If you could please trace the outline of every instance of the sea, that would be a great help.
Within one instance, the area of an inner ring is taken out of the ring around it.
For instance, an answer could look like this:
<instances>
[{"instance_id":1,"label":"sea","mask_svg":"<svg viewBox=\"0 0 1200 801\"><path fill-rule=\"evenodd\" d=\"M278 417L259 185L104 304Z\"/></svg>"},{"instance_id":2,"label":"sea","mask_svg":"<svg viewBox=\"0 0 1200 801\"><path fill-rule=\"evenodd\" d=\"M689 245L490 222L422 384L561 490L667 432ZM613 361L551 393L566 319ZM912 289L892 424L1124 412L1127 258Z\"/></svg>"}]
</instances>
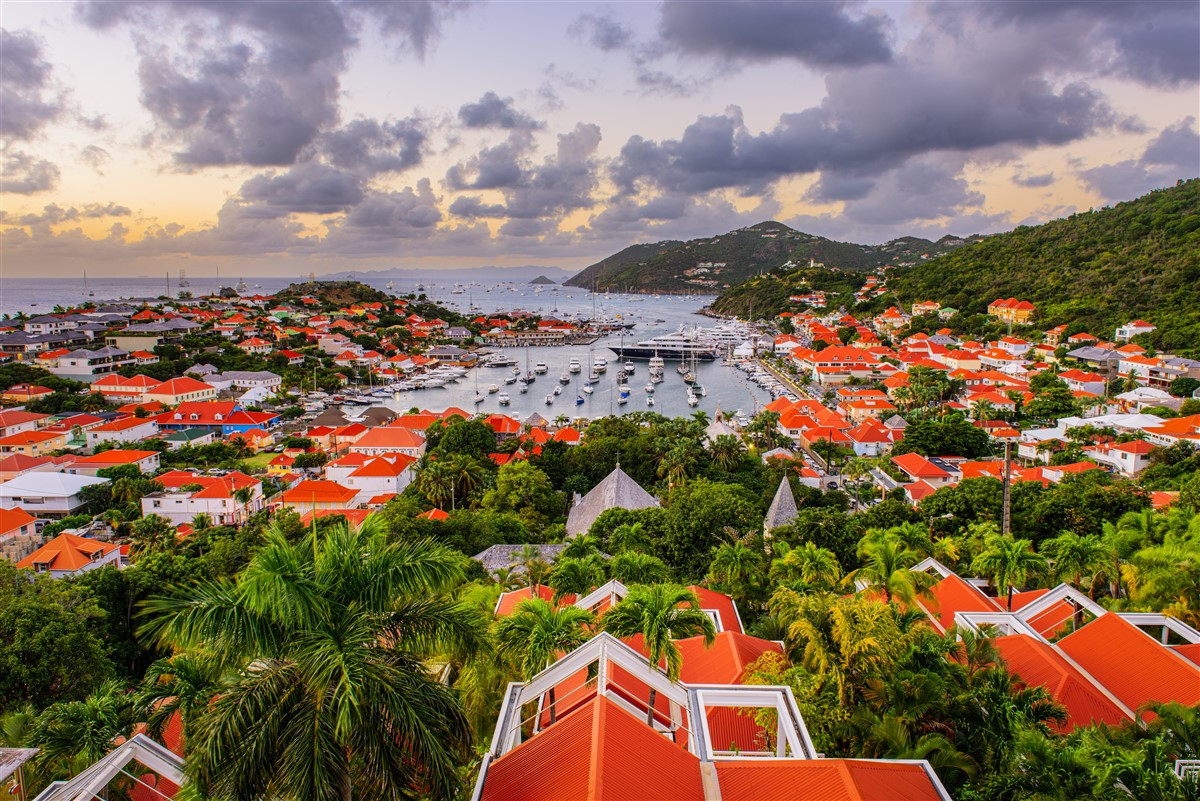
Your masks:
<instances>
[{"instance_id":1,"label":"sea","mask_svg":"<svg viewBox=\"0 0 1200 801\"><path fill-rule=\"evenodd\" d=\"M381 404L400 412L414 408L438 411L454 406L468 411L499 412L524 420L535 412L550 420L563 415L576 419L649 410L669 417L690 415L700 409L712 417L719 408L728 415L741 411L751 415L771 400L771 395L748 381L742 372L719 361L697 363L696 378L706 391L695 408L687 404L687 386L669 361L663 382L654 386L654 406L647 403L648 370L646 361L636 361L635 374L626 380L631 392L625 404L620 404L616 375L621 363L610 349L685 328L713 326L715 320L699 312L715 298L710 295L659 295L604 293L556 285L533 285L524 280L455 281L454 273L433 279L428 275L367 274L358 275L354 279L396 295L422 291L433 301L466 315L525 310L542 316L583 316L618 319L635 326L622 334L613 333L590 345L514 348L507 354L516 359L523 372L541 361L549 368L522 395L517 384L504 384L510 368L477 368L456 384L402 393L381 400ZM141 298L156 299L168 293L164 278L132 277L89 279L86 291L81 280L0 278L0 314L50 313L55 305L77 305L87 299L98 304ZM285 277L264 276L245 279L247 294L277 292L297 279ZM597 355L607 358L610 366L590 395L583 392L581 383ZM213 277L192 278L188 290L199 297L219 289ZM564 385L558 380L574 357L585 369ZM493 383L510 396L510 405L500 405L500 392L487 392ZM473 402L477 386L487 398L478 406ZM180 291L172 279L171 296ZM561 395L552 394L561 385ZM362 407L347 407L350 413Z\"/></svg>"}]
</instances>

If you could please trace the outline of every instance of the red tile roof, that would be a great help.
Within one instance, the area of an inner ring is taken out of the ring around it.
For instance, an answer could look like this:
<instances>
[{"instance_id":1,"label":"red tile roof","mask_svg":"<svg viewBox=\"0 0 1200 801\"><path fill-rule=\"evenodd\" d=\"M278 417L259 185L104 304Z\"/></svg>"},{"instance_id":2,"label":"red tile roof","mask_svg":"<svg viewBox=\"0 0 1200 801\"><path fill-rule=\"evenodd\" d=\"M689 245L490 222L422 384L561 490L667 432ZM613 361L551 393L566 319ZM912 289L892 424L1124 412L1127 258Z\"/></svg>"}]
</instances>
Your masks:
<instances>
[{"instance_id":1,"label":"red tile roof","mask_svg":"<svg viewBox=\"0 0 1200 801\"><path fill-rule=\"evenodd\" d=\"M1068 715L1067 723L1059 729L1065 733L1079 727L1085 727L1097 722L1115 725L1130 719L1122 710L1101 692L1073 665L1052 646L1026 635L1016 634L994 638L994 643L1009 671L1019 678L1025 686L1044 686L1055 699L1065 707Z\"/></svg>"},{"instance_id":2,"label":"red tile roof","mask_svg":"<svg viewBox=\"0 0 1200 801\"><path fill-rule=\"evenodd\" d=\"M695 592L700 603L700 608L704 610L714 610L719 613L721 620L721 626L722 630L744 633L736 606L731 597L725 594L695 585L687 588Z\"/></svg>"},{"instance_id":3,"label":"red tile roof","mask_svg":"<svg viewBox=\"0 0 1200 801\"><path fill-rule=\"evenodd\" d=\"M717 761L717 773L722 801L777 801L781 799L810 799L822 801L938 801L942 798L921 765L867 760L757 760Z\"/></svg>"},{"instance_id":4,"label":"red tile roof","mask_svg":"<svg viewBox=\"0 0 1200 801\"><path fill-rule=\"evenodd\" d=\"M930 587L928 598L919 599L918 603L926 612L941 631L947 631L954 623L954 615L959 612L996 612L1003 611L994 601L968 582L955 574L951 574Z\"/></svg>"},{"instance_id":5,"label":"red tile roof","mask_svg":"<svg viewBox=\"0 0 1200 801\"><path fill-rule=\"evenodd\" d=\"M1200 702L1200 665L1186 659L1183 655L1161 644L1115 613L1107 613L1058 642L1058 646L1129 707L1136 710L1148 701L1176 701L1190 707Z\"/></svg>"},{"instance_id":6,"label":"red tile roof","mask_svg":"<svg viewBox=\"0 0 1200 801\"><path fill-rule=\"evenodd\" d=\"M558 720L559 721L489 765L482 793L482 801L560 801L564 799L587 799L597 801L702 801L705 797L698 758L651 729L641 720L628 713L606 698L597 697Z\"/></svg>"},{"instance_id":7,"label":"red tile roof","mask_svg":"<svg viewBox=\"0 0 1200 801\"><path fill-rule=\"evenodd\" d=\"M103 557L118 549L116 544L106 543L66 533L62 533L16 564L18 568L33 569L36 564L48 563L51 571L75 571L93 562L93 555L98 553Z\"/></svg>"}]
</instances>

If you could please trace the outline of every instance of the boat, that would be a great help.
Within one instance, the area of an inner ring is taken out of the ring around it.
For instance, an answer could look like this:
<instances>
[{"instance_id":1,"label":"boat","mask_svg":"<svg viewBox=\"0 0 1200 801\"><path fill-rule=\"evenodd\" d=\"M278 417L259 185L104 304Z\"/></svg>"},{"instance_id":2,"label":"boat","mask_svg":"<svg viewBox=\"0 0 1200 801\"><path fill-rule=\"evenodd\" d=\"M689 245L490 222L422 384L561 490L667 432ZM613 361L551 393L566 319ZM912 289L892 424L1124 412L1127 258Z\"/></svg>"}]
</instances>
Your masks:
<instances>
[{"instance_id":1,"label":"boat","mask_svg":"<svg viewBox=\"0 0 1200 801\"><path fill-rule=\"evenodd\" d=\"M554 394L548 394L545 398L545 405L549 406L554 403Z\"/></svg>"},{"instance_id":2,"label":"boat","mask_svg":"<svg viewBox=\"0 0 1200 801\"><path fill-rule=\"evenodd\" d=\"M690 391L690 387L687 396L687 402L690 407L695 407L699 402L699 397Z\"/></svg>"},{"instance_id":3,"label":"boat","mask_svg":"<svg viewBox=\"0 0 1200 801\"><path fill-rule=\"evenodd\" d=\"M653 396L647 396L646 401L646 405L649 407L653 407L655 404L655 400Z\"/></svg>"},{"instance_id":4,"label":"boat","mask_svg":"<svg viewBox=\"0 0 1200 801\"><path fill-rule=\"evenodd\" d=\"M656 352L649 360L649 369L651 373L657 372L661 374L665 368L664 360Z\"/></svg>"},{"instance_id":5,"label":"boat","mask_svg":"<svg viewBox=\"0 0 1200 801\"><path fill-rule=\"evenodd\" d=\"M482 403L485 399L485 395L476 391L474 398L474 403L478 404Z\"/></svg>"},{"instance_id":6,"label":"boat","mask_svg":"<svg viewBox=\"0 0 1200 801\"><path fill-rule=\"evenodd\" d=\"M536 377L533 372L525 372L524 379L526 383L533 383Z\"/></svg>"},{"instance_id":7,"label":"boat","mask_svg":"<svg viewBox=\"0 0 1200 801\"><path fill-rule=\"evenodd\" d=\"M537 374L544 374L548 372L548 368L547 364L543 361L539 361L535 363L534 372Z\"/></svg>"},{"instance_id":8,"label":"boat","mask_svg":"<svg viewBox=\"0 0 1200 801\"><path fill-rule=\"evenodd\" d=\"M521 371L520 367L514 361L512 367L511 372L516 375L520 375Z\"/></svg>"},{"instance_id":9,"label":"boat","mask_svg":"<svg viewBox=\"0 0 1200 801\"><path fill-rule=\"evenodd\" d=\"M555 387L553 392L552 394L557 396L562 394L562 386L561 385Z\"/></svg>"},{"instance_id":10,"label":"boat","mask_svg":"<svg viewBox=\"0 0 1200 801\"><path fill-rule=\"evenodd\" d=\"M593 368L596 372L603 373L607 371L608 361L605 357L599 357L599 356L594 359Z\"/></svg>"},{"instance_id":11,"label":"boat","mask_svg":"<svg viewBox=\"0 0 1200 801\"><path fill-rule=\"evenodd\" d=\"M569 363L568 370L570 374L576 374L580 373L582 368L580 363L578 359L572 358Z\"/></svg>"},{"instance_id":12,"label":"boat","mask_svg":"<svg viewBox=\"0 0 1200 801\"><path fill-rule=\"evenodd\" d=\"M249 292L250 288L243 279L240 279L238 283L235 288L235 291L240 294L244 294Z\"/></svg>"},{"instance_id":13,"label":"boat","mask_svg":"<svg viewBox=\"0 0 1200 801\"><path fill-rule=\"evenodd\" d=\"M623 369L627 374L632 375L635 371L635 363L629 360L624 361Z\"/></svg>"},{"instance_id":14,"label":"boat","mask_svg":"<svg viewBox=\"0 0 1200 801\"><path fill-rule=\"evenodd\" d=\"M498 352L490 355L484 360L483 366L491 368L498 368L514 366L517 364L516 360L502 353Z\"/></svg>"},{"instance_id":15,"label":"boat","mask_svg":"<svg viewBox=\"0 0 1200 801\"><path fill-rule=\"evenodd\" d=\"M588 381L593 383L599 380L599 373L593 370L589 375Z\"/></svg>"},{"instance_id":16,"label":"boat","mask_svg":"<svg viewBox=\"0 0 1200 801\"><path fill-rule=\"evenodd\" d=\"M513 376L509 375L504 379L504 383L507 385L515 384L517 380L517 376Z\"/></svg>"},{"instance_id":17,"label":"boat","mask_svg":"<svg viewBox=\"0 0 1200 801\"><path fill-rule=\"evenodd\" d=\"M498 396L498 401L501 406L508 406L511 402L511 398L507 392L501 392Z\"/></svg>"},{"instance_id":18,"label":"boat","mask_svg":"<svg viewBox=\"0 0 1200 801\"><path fill-rule=\"evenodd\" d=\"M692 389L693 393L701 397L705 397L707 393L703 386L697 383L692 383Z\"/></svg>"},{"instance_id":19,"label":"boat","mask_svg":"<svg viewBox=\"0 0 1200 801\"><path fill-rule=\"evenodd\" d=\"M584 401L584 397L578 393L574 403L578 406L583 405Z\"/></svg>"},{"instance_id":20,"label":"boat","mask_svg":"<svg viewBox=\"0 0 1200 801\"><path fill-rule=\"evenodd\" d=\"M519 394L526 394L528 391L528 384L523 382L519 386Z\"/></svg>"},{"instance_id":21,"label":"boat","mask_svg":"<svg viewBox=\"0 0 1200 801\"><path fill-rule=\"evenodd\" d=\"M653 383L649 383L643 388L647 394L653 394L655 390L655 387Z\"/></svg>"},{"instance_id":22,"label":"boat","mask_svg":"<svg viewBox=\"0 0 1200 801\"><path fill-rule=\"evenodd\" d=\"M651 376L651 383L654 384L662 383L664 381L664 377L660 372Z\"/></svg>"},{"instance_id":23,"label":"boat","mask_svg":"<svg viewBox=\"0 0 1200 801\"><path fill-rule=\"evenodd\" d=\"M490 394L494 394L500 392L500 388L497 384L492 384L488 386L487 391Z\"/></svg>"},{"instance_id":24,"label":"boat","mask_svg":"<svg viewBox=\"0 0 1200 801\"><path fill-rule=\"evenodd\" d=\"M618 391L622 394L627 396L630 392L630 387L626 384L623 383L618 386Z\"/></svg>"},{"instance_id":25,"label":"boat","mask_svg":"<svg viewBox=\"0 0 1200 801\"><path fill-rule=\"evenodd\" d=\"M590 395L594 393L594 388L590 383L584 385L582 389L583 392Z\"/></svg>"},{"instance_id":26,"label":"boat","mask_svg":"<svg viewBox=\"0 0 1200 801\"><path fill-rule=\"evenodd\" d=\"M617 402L618 405L623 405L627 404L628 400L628 395L622 395L618 397Z\"/></svg>"},{"instance_id":27,"label":"boat","mask_svg":"<svg viewBox=\"0 0 1200 801\"><path fill-rule=\"evenodd\" d=\"M621 345L609 348L619 357L626 359L686 360L711 361L716 359L718 354L718 344L699 329L686 330L681 326L677 332L658 336L629 346Z\"/></svg>"}]
</instances>

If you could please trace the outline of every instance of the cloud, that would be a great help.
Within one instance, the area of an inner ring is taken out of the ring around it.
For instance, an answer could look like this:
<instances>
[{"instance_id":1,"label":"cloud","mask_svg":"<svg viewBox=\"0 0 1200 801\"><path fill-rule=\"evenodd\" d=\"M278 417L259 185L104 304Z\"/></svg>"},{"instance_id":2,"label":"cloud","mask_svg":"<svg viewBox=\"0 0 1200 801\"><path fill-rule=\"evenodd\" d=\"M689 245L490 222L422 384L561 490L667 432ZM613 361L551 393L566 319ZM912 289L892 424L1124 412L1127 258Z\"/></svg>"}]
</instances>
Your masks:
<instances>
[{"instance_id":1,"label":"cloud","mask_svg":"<svg viewBox=\"0 0 1200 801\"><path fill-rule=\"evenodd\" d=\"M103 148L96 145L87 145L80 152L80 156L81 160L95 171L98 175L103 175L102 167L111 160L111 154Z\"/></svg>"},{"instance_id":2,"label":"cloud","mask_svg":"<svg viewBox=\"0 0 1200 801\"><path fill-rule=\"evenodd\" d=\"M240 190L240 197L247 205L247 214L258 213L265 217L280 217L299 213L332 214L349 210L364 200L365 195L361 179L353 174L319 163L302 163L280 174L255 176L244 183Z\"/></svg>"},{"instance_id":3,"label":"cloud","mask_svg":"<svg viewBox=\"0 0 1200 801\"><path fill-rule=\"evenodd\" d=\"M971 3L948 3L940 7L940 13L950 17L966 16L996 24L1016 26L1026 36L1040 38L1053 31L1057 41L1071 40L1080 55L1085 54L1092 68L1152 86L1178 86L1200 82L1200 4L1170 0L1107 0L1100 2L1085 0L1058 0L1054 2L1015 2L1011 0L981 0ZM1077 61L1072 66L1076 68L1087 62Z\"/></svg>"},{"instance_id":4,"label":"cloud","mask_svg":"<svg viewBox=\"0 0 1200 801\"><path fill-rule=\"evenodd\" d=\"M337 124L340 81L351 52L357 45L356 30L364 21L376 24L402 48L422 54L438 32L441 20L455 10L449 3L412 1L403 3L336 3L329 0L285 0L267 3L238 0L216 3L188 0L172 3L157 3L138 0L95 0L80 4L80 19L97 30L126 24L134 31L140 57L141 100L157 122L159 136L176 146L175 163L187 170L221 165L286 166L295 163L305 149Z\"/></svg>"},{"instance_id":5,"label":"cloud","mask_svg":"<svg viewBox=\"0 0 1200 801\"><path fill-rule=\"evenodd\" d=\"M979 210L985 202L984 194L971 189L968 183L961 175L965 162L964 156L952 154L921 156L908 161L878 178L869 193L860 198L846 201L842 213L853 221L869 225L902 227L921 222L948 218Z\"/></svg>"},{"instance_id":6,"label":"cloud","mask_svg":"<svg viewBox=\"0 0 1200 801\"><path fill-rule=\"evenodd\" d=\"M1053 172L1032 175L1028 174L1022 170L1012 177L1013 183L1019 186L1030 188L1038 188L1050 186L1055 182L1056 178Z\"/></svg>"},{"instance_id":7,"label":"cloud","mask_svg":"<svg viewBox=\"0 0 1200 801\"><path fill-rule=\"evenodd\" d=\"M56 165L46 160L37 158L22 151L5 148L0 161L3 166L3 188L6 193L27 195L56 189L62 173Z\"/></svg>"},{"instance_id":8,"label":"cloud","mask_svg":"<svg viewBox=\"0 0 1200 801\"><path fill-rule=\"evenodd\" d=\"M611 173L623 195L651 187L666 191L701 192L721 188L737 188L746 193L759 193L781 177L822 172L822 185L839 186L838 200L868 192L873 177L920 155L943 151L973 154L1009 147L1014 154L1023 148L1066 144L1110 128L1126 125L1129 121L1114 112L1104 95L1082 81L1058 85L1043 74L1039 55L1021 41L1003 37L959 42L941 35L928 41L916 41L892 62L831 73L826 80L828 94L819 105L781 115L773 129L757 133L749 131L737 106L721 114L698 117L678 138L654 142L635 135L627 141Z\"/></svg>"},{"instance_id":9,"label":"cloud","mask_svg":"<svg viewBox=\"0 0 1200 801\"><path fill-rule=\"evenodd\" d=\"M373 119L356 120L338 129L323 134L319 142L319 150L333 166L346 170L360 171L369 176L401 172L419 165L423 158L423 150L428 138L426 122L418 118L407 118L402 120L381 122Z\"/></svg>"},{"instance_id":10,"label":"cloud","mask_svg":"<svg viewBox=\"0 0 1200 801\"><path fill-rule=\"evenodd\" d=\"M458 118L465 127L473 129L490 128L534 130L543 128L545 124L515 109L513 98L500 98L495 92L487 91L478 102L464 104L458 111Z\"/></svg>"},{"instance_id":11,"label":"cloud","mask_svg":"<svg viewBox=\"0 0 1200 801\"><path fill-rule=\"evenodd\" d=\"M515 131L506 142L483 151L463 164L453 167L447 177L448 184L454 189L491 189L501 191L505 197L505 204L489 204L475 196L460 196L450 206L450 213L466 219L504 217L527 220L555 217L594 205L593 191L597 188L599 165L596 154L602 138L599 125L578 123L573 130L557 136L557 150L535 167L527 157L531 145L527 138L518 138ZM528 236L533 226L521 226L522 236Z\"/></svg>"},{"instance_id":12,"label":"cloud","mask_svg":"<svg viewBox=\"0 0 1200 801\"><path fill-rule=\"evenodd\" d=\"M33 226L52 225L83 219L96 219L108 217L123 217L132 215L131 209L112 202L103 204L97 203L86 204L82 207L70 207L64 208L54 203L46 205L40 213L29 213L18 216L5 214L0 219L7 225Z\"/></svg>"},{"instance_id":13,"label":"cloud","mask_svg":"<svg viewBox=\"0 0 1200 801\"><path fill-rule=\"evenodd\" d=\"M568 34L582 39L603 52L611 52L626 49L633 45L635 37L631 27L618 21L609 12L587 13L581 15L568 26Z\"/></svg>"},{"instance_id":14,"label":"cloud","mask_svg":"<svg viewBox=\"0 0 1200 801\"><path fill-rule=\"evenodd\" d=\"M30 32L11 32L0 28L0 110L0 133L6 140L25 141L31 140L49 123L59 117L65 107L63 97L52 89L52 67L43 56L43 43Z\"/></svg>"},{"instance_id":15,"label":"cloud","mask_svg":"<svg viewBox=\"0 0 1200 801\"><path fill-rule=\"evenodd\" d=\"M1178 180L1200 176L1200 136L1196 129L1196 118L1188 117L1175 125L1165 128L1148 144L1140 158L1102 165L1079 171L1079 176L1085 183L1111 202L1126 200L1142 195L1151 190L1173 184Z\"/></svg>"},{"instance_id":16,"label":"cloud","mask_svg":"<svg viewBox=\"0 0 1200 801\"><path fill-rule=\"evenodd\" d=\"M688 55L714 56L735 61L793 60L815 68L858 66L891 61L889 20L884 16L869 15L854 19L847 12L849 3L821 0L817 2L776 2L772 0L745 0L741 2L666 2L661 5L660 36L667 47Z\"/></svg>"}]
</instances>

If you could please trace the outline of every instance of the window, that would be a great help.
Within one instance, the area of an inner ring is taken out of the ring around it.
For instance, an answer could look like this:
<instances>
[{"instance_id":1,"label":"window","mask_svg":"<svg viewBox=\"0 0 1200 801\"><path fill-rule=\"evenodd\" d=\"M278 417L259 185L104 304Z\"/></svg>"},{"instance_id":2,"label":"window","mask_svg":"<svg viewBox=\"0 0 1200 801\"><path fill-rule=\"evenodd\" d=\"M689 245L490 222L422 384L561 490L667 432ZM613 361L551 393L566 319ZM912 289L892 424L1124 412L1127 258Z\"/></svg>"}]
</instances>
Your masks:
<instances>
[{"instance_id":1,"label":"window","mask_svg":"<svg viewBox=\"0 0 1200 801\"><path fill-rule=\"evenodd\" d=\"M46 562L34 562L34 568L36 573L41 573L48 572L50 568L50 563Z\"/></svg>"}]
</instances>

